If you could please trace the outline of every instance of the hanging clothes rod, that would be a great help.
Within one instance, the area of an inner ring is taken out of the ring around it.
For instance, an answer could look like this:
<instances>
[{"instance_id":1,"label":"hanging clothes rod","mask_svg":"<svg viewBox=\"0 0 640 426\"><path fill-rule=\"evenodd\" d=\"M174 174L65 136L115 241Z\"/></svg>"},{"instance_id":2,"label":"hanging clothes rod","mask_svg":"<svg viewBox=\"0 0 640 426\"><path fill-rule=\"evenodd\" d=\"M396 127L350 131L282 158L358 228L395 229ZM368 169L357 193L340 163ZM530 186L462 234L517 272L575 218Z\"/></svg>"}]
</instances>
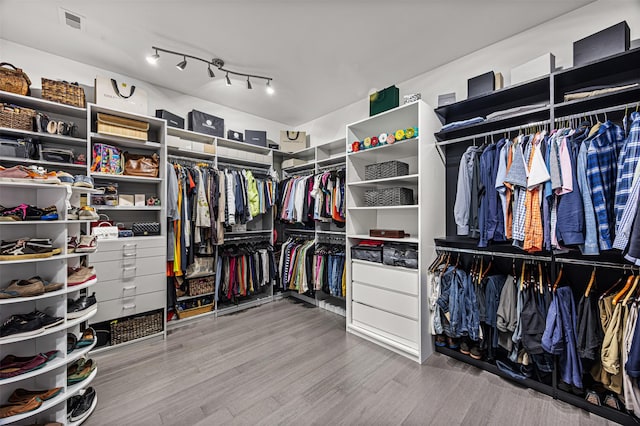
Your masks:
<instances>
[{"instance_id":1,"label":"hanging clothes rod","mask_svg":"<svg viewBox=\"0 0 640 426\"><path fill-rule=\"evenodd\" d=\"M605 114L609 112L614 112L619 111L624 109L635 110L640 105L640 101L636 101L638 102L629 103L611 107L598 109L598 110L587 111L570 115L557 117L553 120L557 122L561 121L577 119L584 118L590 116L601 114Z\"/></svg>"},{"instance_id":2,"label":"hanging clothes rod","mask_svg":"<svg viewBox=\"0 0 640 426\"><path fill-rule=\"evenodd\" d=\"M323 166L318 167L318 170L323 171L329 171L336 170L336 171L345 169L345 167L344 163L338 163L340 164L335 164L331 165Z\"/></svg>"},{"instance_id":3,"label":"hanging clothes rod","mask_svg":"<svg viewBox=\"0 0 640 426\"><path fill-rule=\"evenodd\" d=\"M508 128L481 133L447 140L439 142L435 142L437 146L443 146L480 138L517 131L531 127L547 125L551 123L550 120L541 120L543 121L532 122Z\"/></svg>"},{"instance_id":4,"label":"hanging clothes rod","mask_svg":"<svg viewBox=\"0 0 640 426\"><path fill-rule=\"evenodd\" d=\"M538 256L515 253L509 253L469 249L465 249L450 247L436 246L435 251L455 252L485 256L489 256L538 261L551 261L551 257L547 256ZM639 266L628 264L620 264L609 262L595 261L578 259L562 258L554 257L555 263L571 264L583 266L590 266L604 268L630 270L640 270Z\"/></svg>"},{"instance_id":5,"label":"hanging clothes rod","mask_svg":"<svg viewBox=\"0 0 640 426\"><path fill-rule=\"evenodd\" d=\"M299 229L291 229L285 228L285 232L289 233L287 234L300 233L315 233L315 230Z\"/></svg>"},{"instance_id":6,"label":"hanging clothes rod","mask_svg":"<svg viewBox=\"0 0 640 426\"><path fill-rule=\"evenodd\" d=\"M551 257L547 256L537 256L524 254L514 253L510 253L487 251L471 249L465 249L450 247L436 246L434 250L439 251L455 252L487 256L513 258L525 260L544 261L551 261Z\"/></svg>"},{"instance_id":7,"label":"hanging clothes rod","mask_svg":"<svg viewBox=\"0 0 640 426\"><path fill-rule=\"evenodd\" d=\"M166 159L171 160L184 161L194 163L204 163L209 164L214 167L214 161L212 160L200 159L191 157L187 157L174 155L169 154Z\"/></svg>"},{"instance_id":8,"label":"hanging clothes rod","mask_svg":"<svg viewBox=\"0 0 640 426\"><path fill-rule=\"evenodd\" d=\"M249 170L253 172L254 171L260 173L268 173L269 167L270 166L265 166L264 168L253 166L246 166L235 164L222 162L218 162L218 167L220 168L224 168L236 170Z\"/></svg>"},{"instance_id":9,"label":"hanging clothes rod","mask_svg":"<svg viewBox=\"0 0 640 426\"><path fill-rule=\"evenodd\" d=\"M252 240L261 241L270 239L271 235L269 234L254 234L250 235L240 236L226 238L225 236L223 244L231 243L239 241L245 241Z\"/></svg>"}]
</instances>

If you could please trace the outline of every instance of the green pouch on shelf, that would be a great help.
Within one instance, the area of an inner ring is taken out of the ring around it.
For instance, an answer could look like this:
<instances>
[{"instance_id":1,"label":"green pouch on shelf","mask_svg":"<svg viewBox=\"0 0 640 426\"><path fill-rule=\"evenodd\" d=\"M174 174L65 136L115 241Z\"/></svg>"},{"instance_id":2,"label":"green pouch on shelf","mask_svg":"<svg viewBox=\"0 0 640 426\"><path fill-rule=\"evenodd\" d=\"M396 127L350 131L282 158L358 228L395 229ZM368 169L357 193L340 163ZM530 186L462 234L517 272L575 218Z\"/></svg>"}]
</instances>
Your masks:
<instances>
[{"instance_id":1,"label":"green pouch on shelf","mask_svg":"<svg viewBox=\"0 0 640 426\"><path fill-rule=\"evenodd\" d=\"M399 89L395 86L391 86L372 94L369 98L370 102L370 116L373 116L388 110L395 108L399 106Z\"/></svg>"}]
</instances>

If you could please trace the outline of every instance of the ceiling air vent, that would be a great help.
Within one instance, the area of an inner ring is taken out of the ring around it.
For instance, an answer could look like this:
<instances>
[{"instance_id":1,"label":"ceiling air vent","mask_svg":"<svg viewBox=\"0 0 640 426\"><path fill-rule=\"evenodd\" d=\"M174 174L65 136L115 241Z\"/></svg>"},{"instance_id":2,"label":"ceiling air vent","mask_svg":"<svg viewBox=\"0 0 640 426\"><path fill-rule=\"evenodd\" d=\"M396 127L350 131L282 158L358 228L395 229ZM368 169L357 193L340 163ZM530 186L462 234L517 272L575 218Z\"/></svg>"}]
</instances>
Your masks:
<instances>
[{"instance_id":1,"label":"ceiling air vent","mask_svg":"<svg viewBox=\"0 0 640 426\"><path fill-rule=\"evenodd\" d=\"M78 30L84 31L85 17L77 13L61 8L59 8L59 15L60 23L73 29Z\"/></svg>"}]
</instances>

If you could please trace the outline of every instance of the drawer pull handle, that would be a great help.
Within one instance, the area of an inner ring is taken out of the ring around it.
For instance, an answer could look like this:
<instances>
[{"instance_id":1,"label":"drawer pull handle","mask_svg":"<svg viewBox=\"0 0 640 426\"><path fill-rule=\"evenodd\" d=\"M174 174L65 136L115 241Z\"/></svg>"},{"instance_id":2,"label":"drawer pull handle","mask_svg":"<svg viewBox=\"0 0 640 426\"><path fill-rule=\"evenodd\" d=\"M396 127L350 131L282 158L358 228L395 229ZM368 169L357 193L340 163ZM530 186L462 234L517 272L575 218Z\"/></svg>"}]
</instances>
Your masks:
<instances>
[{"instance_id":1,"label":"drawer pull handle","mask_svg":"<svg viewBox=\"0 0 640 426\"><path fill-rule=\"evenodd\" d=\"M129 286L123 287L123 291L129 291L134 290L138 287L135 285L131 286Z\"/></svg>"},{"instance_id":2,"label":"drawer pull handle","mask_svg":"<svg viewBox=\"0 0 640 426\"><path fill-rule=\"evenodd\" d=\"M135 253L125 253L124 252L123 257L135 257L138 255Z\"/></svg>"},{"instance_id":3,"label":"drawer pull handle","mask_svg":"<svg viewBox=\"0 0 640 426\"><path fill-rule=\"evenodd\" d=\"M123 246L123 250L127 249L128 248L136 248L137 246L137 244L124 244Z\"/></svg>"},{"instance_id":4,"label":"drawer pull handle","mask_svg":"<svg viewBox=\"0 0 640 426\"><path fill-rule=\"evenodd\" d=\"M123 305L123 310L134 309L136 306L136 304L125 304L127 305Z\"/></svg>"},{"instance_id":5,"label":"drawer pull handle","mask_svg":"<svg viewBox=\"0 0 640 426\"><path fill-rule=\"evenodd\" d=\"M125 271L136 270L137 268L136 266L132 266L130 267L124 267L123 270Z\"/></svg>"}]
</instances>

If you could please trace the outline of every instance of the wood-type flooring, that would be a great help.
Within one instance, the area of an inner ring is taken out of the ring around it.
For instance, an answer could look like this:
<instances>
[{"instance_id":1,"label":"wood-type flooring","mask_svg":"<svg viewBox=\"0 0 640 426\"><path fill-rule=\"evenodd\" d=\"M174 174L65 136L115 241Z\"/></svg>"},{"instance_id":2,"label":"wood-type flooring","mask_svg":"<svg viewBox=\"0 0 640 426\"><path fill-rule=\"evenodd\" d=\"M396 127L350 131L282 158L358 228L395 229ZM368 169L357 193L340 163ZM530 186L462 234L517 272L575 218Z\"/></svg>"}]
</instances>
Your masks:
<instances>
[{"instance_id":1,"label":"wood-type flooring","mask_svg":"<svg viewBox=\"0 0 640 426\"><path fill-rule=\"evenodd\" d=\"M610 423L604 419L534 391L520 387L489 373L439 354L434 354L425 364L421 365L345 332L343 317L287 299L231 315L216 318L206 317L172 330L166 341L158 340L138 343L96 355L99 372L94 382L99 401L96 410L84 424L88 426L107 425L308 425L601 425Z\"/></svg>"}]
</instances>

